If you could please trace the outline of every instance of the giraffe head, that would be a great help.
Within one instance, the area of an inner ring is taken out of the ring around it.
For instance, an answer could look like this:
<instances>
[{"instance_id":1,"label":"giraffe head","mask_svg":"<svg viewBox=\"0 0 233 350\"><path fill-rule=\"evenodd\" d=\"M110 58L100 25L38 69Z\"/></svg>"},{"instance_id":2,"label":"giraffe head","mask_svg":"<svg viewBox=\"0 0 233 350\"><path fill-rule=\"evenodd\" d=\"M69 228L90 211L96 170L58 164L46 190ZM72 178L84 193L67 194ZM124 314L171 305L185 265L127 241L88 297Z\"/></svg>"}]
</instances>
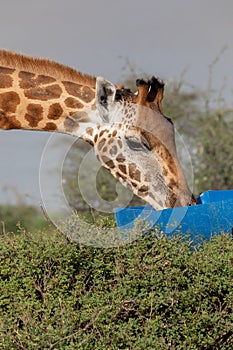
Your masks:
<instances>
[{"instance_id":1,"label":"giraffe head","mask_svg":"<svg viewBox=\"0 0 233 350\"><path fill-rule=\"evenodd\" d=\"M133 193L142 198L149 203L156 209L162 209L167 207L184 206L194 203L193 197L189 189L182 169L177 156L174 133L174 127L172 121L162 114L161 103L163 96L164 84L153 77L150 81L137 80L138 91L137 94L133 94L123 89L117 90L115 86L102 78L97 78L96 89L96 107L104 123L94 128L88 129L84 138L92 144L98 158L105 167L126 187L130 189Z\"/></svg>"}]
</instances>

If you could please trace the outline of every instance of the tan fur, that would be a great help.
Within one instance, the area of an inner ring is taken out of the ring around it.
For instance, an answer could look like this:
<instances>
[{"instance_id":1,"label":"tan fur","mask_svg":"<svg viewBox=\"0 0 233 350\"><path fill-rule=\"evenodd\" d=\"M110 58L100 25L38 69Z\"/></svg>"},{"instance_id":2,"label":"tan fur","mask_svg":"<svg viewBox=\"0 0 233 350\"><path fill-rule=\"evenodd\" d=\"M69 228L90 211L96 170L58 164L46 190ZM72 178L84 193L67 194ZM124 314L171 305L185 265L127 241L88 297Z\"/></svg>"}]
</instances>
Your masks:
<instances>
[{"instance_id":1,"label":"tan fur","mask_svg":"<svg viewBox=\"0 0 233 350\"><path fill-rule=\"evenodd\" d=\"M16 68L20 70L24 70L31 73L48 75L58 80L66 80L71 82L75 82L86 86L95 87L96 82L96 78L90 75L81 73L72 68L66 66L48 59L40 58L35 58L28 56L16 53L6 50L0 50L0 66L11 68Z\"/></svg>"}]
</instances>

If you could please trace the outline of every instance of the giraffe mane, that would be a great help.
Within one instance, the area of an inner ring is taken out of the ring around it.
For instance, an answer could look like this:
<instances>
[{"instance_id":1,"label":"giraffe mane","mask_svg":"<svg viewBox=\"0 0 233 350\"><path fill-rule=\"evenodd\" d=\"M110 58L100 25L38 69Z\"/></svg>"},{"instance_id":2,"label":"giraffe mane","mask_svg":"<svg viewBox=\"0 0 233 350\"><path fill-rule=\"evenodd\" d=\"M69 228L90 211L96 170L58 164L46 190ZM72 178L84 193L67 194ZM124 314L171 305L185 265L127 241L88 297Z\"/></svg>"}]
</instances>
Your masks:
<instances>
[{"instance_id":1,"label":"giraffe mane","mask_svg":"<svg viewBox=\"0 0 233 350\"><path fill-rule=\"evenodd\" d=\"M82 73L72 68L48 59L40 58L36 58L22 54L19 54L8 50L0 50L0 65L11 68L15 68L26 71L32 73L39 74L48 75L59 80L65 80L88 86L95 87L96 82L96 78L90 75Z\"/></svg>"}]
</instances>

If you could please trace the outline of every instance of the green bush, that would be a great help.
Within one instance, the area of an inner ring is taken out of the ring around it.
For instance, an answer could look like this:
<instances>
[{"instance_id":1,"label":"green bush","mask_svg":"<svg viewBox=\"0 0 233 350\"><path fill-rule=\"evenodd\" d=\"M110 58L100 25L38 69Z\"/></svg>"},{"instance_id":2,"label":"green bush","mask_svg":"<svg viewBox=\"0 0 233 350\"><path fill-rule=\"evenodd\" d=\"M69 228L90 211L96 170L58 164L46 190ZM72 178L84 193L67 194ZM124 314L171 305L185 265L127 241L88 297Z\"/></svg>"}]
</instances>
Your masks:
<instances>
[{"instance_id":1,"label":"green bush","mask_svg":"<svg viewBox=\"0 0 233 350\"><path fill-rule=\"evenodd\" d=\"M188 241L183 241L179 238L168 239L162 236L156 239L150 235L144 236L130 245L108 249L100 249L69 244L56 232L31 234L21 231L19 235L7 234L1 235L0 256L0 349L88 349L92 350L115 349L152 349L233 349L233 250L232 241L229 235L216 236L208 243L204 243L197 251L191 250Z\"/></svg>"}]
</instances>

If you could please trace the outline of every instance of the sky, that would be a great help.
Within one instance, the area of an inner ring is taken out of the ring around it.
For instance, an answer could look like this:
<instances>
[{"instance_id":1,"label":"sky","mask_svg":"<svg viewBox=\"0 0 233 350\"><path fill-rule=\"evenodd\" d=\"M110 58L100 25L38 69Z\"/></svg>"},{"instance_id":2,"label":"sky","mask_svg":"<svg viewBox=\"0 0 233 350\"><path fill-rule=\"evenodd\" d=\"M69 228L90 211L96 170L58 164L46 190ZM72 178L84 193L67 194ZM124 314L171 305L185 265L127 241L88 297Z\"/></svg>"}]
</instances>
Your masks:
<instances>
[{"instance_id":1,"label":"sky","mask_svg":"<svg viewBox=\"0 0 233 350\"><path fill-rule=\"evenodd\" d=\"M233 2L229 0L163 0L120 0L116 1L106 0L91 1L69 0L42 0L38 1L26 0L9 0L1 4L0 21L0 47L34 56L46 57L75 68L84 73L103 76L114 83L120 82L124 74L123 68L127 59L141 71L160 77L166 81L177 80L185 69L185 80L199 89L208 88L210 67L217 57L219 58L213 68L211 86L218 89L224 85L223 97L231 108L233 103ZM0 159L1 163L0 180L0 203L13 203L22 201L29 204L39 205L41 198L39 182L39 172L42 155L50 138L50 134L35 132L11 131L0 131ZM54 144L49 146L50 161L44 175L48 188L53 192L52 188L58 153L63 154L62 145L58 138Z\"/></svg>"}]
</instances>

